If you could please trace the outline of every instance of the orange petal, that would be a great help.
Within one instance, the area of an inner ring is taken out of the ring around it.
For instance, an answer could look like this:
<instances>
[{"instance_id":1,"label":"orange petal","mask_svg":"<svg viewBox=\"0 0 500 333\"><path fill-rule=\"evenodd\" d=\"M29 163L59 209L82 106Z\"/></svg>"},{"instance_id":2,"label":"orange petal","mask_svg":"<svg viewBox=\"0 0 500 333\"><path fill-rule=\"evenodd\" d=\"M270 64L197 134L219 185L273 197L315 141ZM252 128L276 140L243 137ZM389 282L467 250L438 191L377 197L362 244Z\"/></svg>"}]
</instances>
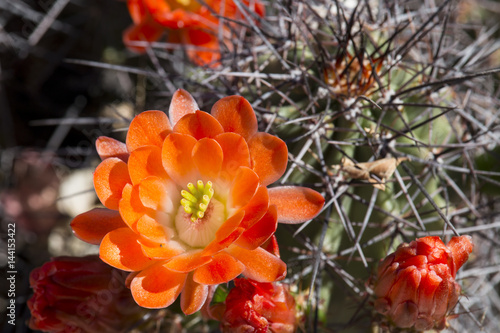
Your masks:
<instances>
[{"instance_id":1,"label":"orange petal","mask_svg":"<svg viewBox=\"0 0 500 333\"><path fill-rule=\"evenodd\" d=\"M248 143L250 151L253 169L259 176L262 185L266 186L278 180L283 174L285 172L288 160L288 152L287 147L283 140L267 133L259 132L252 137Z\"/></svg>"},{"instance_id":2,"label":"orange petal","mask_svg":"<svg viewBox=\"0 0 500 333\"><path fill-rule=\"evenodd\" d=\"M148 212L148 210L142 203L139 196L139 191L138 186L132 186L131 184L127 184L124 188L123 192L123 196L119 204L119 211L121 216L124 221L131 229L135 231L137 222L142 216Z\"/></svg>"},{"instance_id":3,"label":"orange petal","mask_svg":"<svg viewBox=\"0 0 500 333\"><path fill-rule=\"evenodd\" d=\"M189 272L211 261L213 259L210 257L202 256L202 250L196 251L190 251L172 258L169 262L165 264L165 267L173 271L180 272Z\"/></svg>"},{"instance_id":4,"label":"orange petal","mask_svg":"<svg viewBox=\"0 0 500 333\"><path fill-rule=\"evenodd\" d=\"M398 303L395 308L391 317L397 327L402 328L408 328L413 327L417 319L418 313L418 308L416 304L410 301L405 301L407 302Z\"/></svg>"},{"instance_id":5,"label":"orange petal","mask_svg":"<svg viewBox=\"0 0 500 333\"><path fill-rule=\"evenodd\" d=\"M224 131L222 127L218 121L208 113L200 111L196 111L195 113L186 115L177 122L174 127L174 132L179 133L186 134L190 135L196 139L199 140L203 138L213 138L219 134L223 133Z\"/></svg>"},{"instance_id":6,"label":"orange petal","mask_svg":"<svg viewBox=\"0 0 500 333\"><path fill-rule=\"evenodd\" d=\"M224 239L230 235L240 224L245 214L244 211L240 210L232 216L225 221L219 228L216 232L216 241Z\"/></svg>"},{"instance_id":7,"label":"orange petal","mask_svg":"<svg viewBox=\"0 0 500 333\"><path fill-rule=\"evenodd\" d=\"M197 142L193 149L192 153L192 157L193 161L202 177L205 182L209 180L217 179L222 166L223 158L223 153L222 149L219 144L215 140L207 138L203 138Z\"/></svg>"},{"instance_id":8,"label":"orange petal","mask_svg":"<svg viewBox=\"0 0 500 333\"><path fill-rule=\"evenodd\" d=\"M121 198L123 189L127 183L131 182L128 172L127 164L120 159L115 157L111 157L106 159L99 164L94 173L94 186L98 197L103 205L110 209L118 210L118 205Z\"/></svg>"},{"instance_id":9,"label":"orange petal","mask_svg":"<svg viewBox=\"0 0 500 333\"><path fill-rule=\"evenodd\" d=\"M242 220L244 216L244 212L245 211L241 210L226 220L219 228L216 233L215 238L210 244L206 246L202 253L203 256L210 256L226 248L230 245L244 232L245 228L238 227Z\"/></svg>"},{"instance_id":10,"label":"orange petal","mask_svg":"<svg viewBox=\"0 0 500 333\"><path fill-rule=\"evenodd\" d=\"M199 109L198 105L190 93L183 89L179 89L174 93L169 109L169 118L171 122L174 126L184 115L194 113Z\"/></svg>"},{"instance_id":11,"label":"orange petal","mask_svg":"<svg viewBox=\"0 0 500 333\"><path fill-rule=\"evenodd\" d=\"M199 46L201 49L188 48L186 52L190 60L194 63L200 66L207 66L211 68L214 68L220 65L220 51L219 47L220 41L214 33L203 29L195 28L190 28L182 30L181 37L182 44ZM230 47L229 43L226 43L226 46Z\"/></svg>"},{"instance_id":12,"label":"orange petal","mask_svg":"<svg viewBox=\"0 0 500 333\"><path fill-rule=\"evenodd\" d=\"M235 242L242 234L245 230L244 228L238 227L232 231L228 236L220 240L215 239L217 240L212 241L209 245L206 246L202 253L203 256L212 256L217 253L225 249Z\"/></svg>"},{"instance_id":13,"label":"orange petal","mask_svg":"<svg viewBox=\"0 0 500 333\"><path fill-rule=\"evenodd\" d=\"M309 188L292 186L269 188L269 195L270 203L276 205L278 209L278 220L280 223L295 224L304 222L317 216L323 207L325 200L323 196L317 192Z\"/></svg>"},{"instance_id":14,"label":"orange petal","mask_svg":"<svg viewBox=\"0 0 500 333\"><path fill-rule=\"evenodd\" d=\"M161 147L165 138L171 131L171 126L166 114L164 112L155 110L153 111L145 111L136 116L132 121L129 128L126 140L126 144L129 152L132 152L139 147L151 145Z\"/></svg>"},{"instance_id":15,"label":"orange petal","mask_svg":"<svg viewBox=\"0 0 500 333\"><path fill-rule=\"evenodd\" d=\"M434 296L438 287L441 284L442 280L434 271L427 271L427 275L423 276L419 287L418 296L418 304L419 312L423 314L427 314L432 315L434 311L435 307L435 303Z\"/></svg>"},{"instance_id":16,"label":"orange petal","mask_svg":"<svg viewBox=\"0 0 500 333\"><path fill-rule=\"evenodd\" d=\"M155 176L164 179L169 179L169 178L163 166L161 156L161 149L156 146L142 146L132 152L128 160L128 168L131 180L133 184L138 184L145 178L149 176Z\"/></svg>"},{"instance_id":17,"label":"orange petal","mask_svg":"<svg viewBox=\"0 0 500 333\"><path fill-rule=\"evenodd\" d=\"M452 254L454 265L454 269L452 274L454 278L457 270L468 260L469 255L473 249L472 238L466 235L466 236L453 237L448 243L447 246L450 250Z\"/></svg>"},{"instance_id":18,"label":"orange petal","mask_svg":"<svg viewBox=\"0 0 500 333\"><path fill-rule=\"evenodd\" d=\"M165 231L164 227L153 218L146 214L139 218L136 225L136 232L147 239L153 242L160 243L165 243L169 239L169 235Z\"/></svg>"},{"instance_id":19,"label":"orange petal","mask_svg":"<svg viewBox=\"0 0 500 333\"><path fill-rule=\"evenodd\" d=\"M247 278L252 279L258 282L272 282L282 280L286 275L286 265L282 260L270 253L260 247L254 250L248 250L232 244L226 251L244 264L246 268L243 274Z\"/></svg>"},{"instance_id":20,"label":"orange petal","mask_svg":"<svg viewBox=\"0 0 500 333\"><path fill-rule=\"evenodd\" d=\"M378 297L386 297L389 292L394 284L394 281L397 275L396 270L397 270L399 265L397 264L392 264L394 265L389 265L386 269L384 274L383 275L379 277L378 281L374 290L375 295Z\"/></svg>"},{"instance_id":21,"label":"orange petal","mask_svg":"<svg viewBox=\"0 0 500 333\"><path fill-rule=\"evenodd\" d=\"M119 141L109 137L103 136L99 136L96 141L96 148L99 155L102 160L111 157L116 157L120 159L125 162L127 162L129 155L129 153L125 144L125 143Z\"/></svg>"},{"instance_id":22,"label":"orange petal","mask_svg":"<svg viewBox=\"0 0 500 333\"><path fill-rule=\"evenodd\" d=\"M258 176L254 171L249 168L245 167L240 167L237 172L231 186L230 195L230 206L234 208L238 208L248 204L255 194L257 189L259 185L259 180Z\"/></svg>"},{"instance_id":23,"label":"orange petal","mask_svg":"<svg viewBox=\"0 0 500 333\"><path fill-rule=\"evenodd\" d=\"M146 242L139 240L144 254L149 258L157 260L167 260L172 258L184 252L184 249L176 242L171 241L163 243L156 243Z\"/></svg>"},{"instance_id":24,"label":"orange petal","mask_svg":"<svg viewBox=\"0 0 500 333\"><path fill-rule=\"evenodd\" d=\"M207 285L200 284L193 281L192 274L189 274L186 280L186 285L185 283L184 289L181 294L181 308L184 314L189 315L194 313L200 310L207 300L209 288Z\"/></svg>"},{"instance_id":25,"label":"orange petal","mask_svg":"<svg viewBox=\"0 0 500 333\"><path fill-rule=\"evenodd\" d=\"M112 231L105 236L101 243L99 253L102 260L112 266L125 271L138 271L144 269L155 262L144 255L138 240L138 235L128 228L120 228Z\"/></svg>"},{"instance_id":26,"label":"orange petal","mask_svg":"<svg viewBox=\"0 0 500 333\"><path fill-rule=\"evenodd\" d=\"M432 269L439 277L443 279L437 288L434 294L434 304L435 304L433 316L435 318L443 318L448 310L449 305L448 302L453 298L453 293L455 293L454 283L449 283L452 279L449 268L446 264L440 264L432 266Z\"/></svg>"},{"instance_id":27,"label":"orange petal","mask_svg":"<svg viewBox=\"0 0 500 333\"><path fill-rule=\"evenodd\" d=\"M240 227L247 229L261 219L267 211L269 206L269 200L268 191L266 187L260 186L257 190L255 194L247 205L241 208L241 209L245 211L245 216L241 222Z\"/></svg>"},{"instance_id":28,"label":"orange petal","mask_svg":"<svg viewBox=\"0 0 500 333\"><path fill-rule=\"evenodd\" d=\"M224 129L225 132L234 132L240 134L247 140L255 134L258 128L257 121L254 110L248 101L244 98L240 96L229 96L219 100L219 101L214 104L211 110L211 114L217 119Z\"/></svg>"},{"instance_id":29,"label":"orange petal","mask_svg":"<svg viewBox=\"0 0 500 333\"><path fill-rule=\"evenodd\" d=\"M193 280L198 283L208 285L214 285L227 282L232 280L242 273L245 269L244 265L232 256L223 251L217 254L213 257L213 261L196 269L193 276Z\"/></svg>"},{"instance_id":30,"label":"orange petal","mask_svg":"<svg viewBox=\"0 0 500 333\"><path fill-rule=\"evenodd\" d=\"M183 4L181 8L171 8L168 1L148 0L143 0L148 8L149 11L156 21L163 26L177 31L173 32L183 32L188 27L202 24L199 20L206 20L207 18L192 12L197 11L201 5L200 3L194 1L187 5L187 7ZM179 30L179 22L183 22L183 28ZM171 34L167 37L172 37Z\"/></svg>"},{"instance_id":31,"label":"orange petal","mask_svg":"<svg viewBox=\"0 0 500 333\"><path fill-rule=\"evenodd\" d=\"M261 245L261 247L272 254L273 254L279 258L280 256L279 247L277 241L277 239L275 235L272 235L265 243Z\"/></svg>"},{"instance_id":32,"label":"orange petal","mask_svg":"<svg viewBox=\"0 0 500 333\"><path fill-rule=\"evenodd\" d=\"M261 245L266 241L273 235L276 230L278 222L277 221L277 210L275 205L271 205L268 210L266 214L256 223L251 227L244 232L237 240L235 244L241 247L249 250L253 250Z\"/></svg>"},{"instance_id":33,"label":"orange petal","mask_svg":"<svg viewBox=\"0 0 500 333\"><path fill-rule=\"evenodd\" d=\"M155 18L155 20L161 23L165 23L164 20L169 19L174 8L172 8L170 3L168 1L146 0L142 0L142 1L147 8L148 12ZM181 10L181 12L186 12L183 10Z\"/></svg>"},{"instance_id":34,"label":"orange petal","mask_svg":"<svg viewBox=\"0 0 500 333\"><path fill-rule=\"evenodd\" d=\"M137 24L142 21L143 21L147 13L147 10L143 2L143 0L127 0L127 7L129 11L131 17L134 23Z\"/></svg>"},{"instance_id":35,"label":"orange petal","mask_svg":"<svg viewBox=\"0 0 500 333\"><path fill-rule=\"evenodd\" d=\"M416 304L418 301L418 289L421 279L421 275L420 271L414 267L408 267L404 269L399 271L391 289L388 295L392 302L392 311L394 311L399 304L406 301L410 301Z\"/></svg>"},{"instance_id":36,"label":"orange petal","mask_svg":"<svg viewBox=\"0 0 500 333\"><path fill-rule=\"evenodd\" d=\"M246 140L241 136L235 133L222 133L214 138L218 142L222 149L224 158L222 164L222 168L220 177L226 180L230 180L234 178L240 166L251 167L250 156L250 152Z\"/></svg>"},{"instance_id":37,"label":"orange petal","mask_svg":"<svg viewBox=\"0 0 500 333\"><path fill-rule=\"evenodd\" d=\"M136 276L133 279L130 286L134 300L141 306L147 308L163 308L172 304L177 298L184 287L187 274L181 273L173 272L164 267L161 263L159 263L144 270Z\"/></svg>"},{"instance_id":38,"label":"orange petal","mask_svg":"<svg viewBox=\"0 0 500 333\"><path fill-rule=\"evenodd\" d=\"M167 189L167 185L165 181L157 177L152 176L146 178L138 185L139 191L139 196L144 206L151 209L156 210L167 212L171 212L173 209L173 205L168 195Z\"/></svg>"},{"instance_id":39,"label":"orange petal","mask_svg":"<svg viewBox=\"0 0 500 333\"><path fill-rule=\"evenodd\" d=\"M172 133L165 139L162 150L162 157L163 165L168 174L180 187L185 187L189 181L193 182L196 177L196 173L194 167L194 163L192 159L192 151L197 141L191 136L184 134Z\"/></svg>"},{"instance_id":40,"label":"orange petal","mask_svg":"<svg viewBox=\"0 0 500 333\"><path fill-rule=\"evenodd\" d=\"M158 40L164 32L165 28L155 22L149 17L144 20L136 25L132 25L124 31L122 38L123 38L123 43L131 50L142 54L147 49L143 46L138 46L134 45L134 42L141 41L148 42L152 42Z\"/></svg>"},{"instance_id":41,"label":"orange petal","mask_svg":"<svg viewBox=\"0 0 500 333\"><path fill-rule=\"evenodd\" d=\"M101 208L95 208L77 216L72 220L71 225L73 231L77 237L85 242L98 245L107 233L113 230L127 226L120 216L119 212Z\"/></svg>"}]
</instances>

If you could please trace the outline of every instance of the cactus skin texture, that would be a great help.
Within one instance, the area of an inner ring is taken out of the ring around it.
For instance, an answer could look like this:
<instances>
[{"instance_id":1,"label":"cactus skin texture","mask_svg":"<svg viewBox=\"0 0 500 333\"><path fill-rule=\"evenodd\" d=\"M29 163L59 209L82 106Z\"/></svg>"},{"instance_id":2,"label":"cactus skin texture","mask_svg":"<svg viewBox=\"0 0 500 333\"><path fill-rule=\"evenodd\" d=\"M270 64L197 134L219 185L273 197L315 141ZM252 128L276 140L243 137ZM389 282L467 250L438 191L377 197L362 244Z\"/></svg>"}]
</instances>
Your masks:
<instances>
[{"instance_id":1,"label":"cactus skin texture","mask_svg":"<svg viewBox=\"0 0 500 333\"><path fill-rule=\"evenodd\" d=\"M404 243L399 246L395 252L387 256L381 263L378 270L376 286L374 292L376 296L375 307L376 311L384 315L396 326L400 328L413 328L420 331L434 328L440 330L446 328L446 317L456 304L461 290L460 286L455 280L457 270L466 262L473 248L470 236L453 237L446 246L439 237L429 236L417 239L408 244Z\"/></svg>"}]
</instances>

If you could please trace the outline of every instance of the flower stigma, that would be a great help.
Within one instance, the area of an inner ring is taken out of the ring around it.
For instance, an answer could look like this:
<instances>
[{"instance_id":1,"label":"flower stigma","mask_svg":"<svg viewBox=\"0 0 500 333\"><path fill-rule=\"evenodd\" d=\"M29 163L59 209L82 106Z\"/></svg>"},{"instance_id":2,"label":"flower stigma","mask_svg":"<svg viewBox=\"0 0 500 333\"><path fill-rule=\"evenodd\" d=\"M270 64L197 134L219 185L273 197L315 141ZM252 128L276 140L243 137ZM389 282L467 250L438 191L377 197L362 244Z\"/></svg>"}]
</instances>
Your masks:
<instances>
[{"instance_id":1,"label":"flower stigma","mask_svg":"<svg viewBox=\"0 0 500 333\"><path fill-rule=\"evenodd\" d=\"M187 214L191 214L191 221L194 223L199 219L203 218L210 202L214 194L211 180L205 185L202 180L198 180L196 186L192 183L188 183L187 187L189 191L185 190L180 191L183 198L181 200L181 204Z\"/></svg>"}]
</instances>

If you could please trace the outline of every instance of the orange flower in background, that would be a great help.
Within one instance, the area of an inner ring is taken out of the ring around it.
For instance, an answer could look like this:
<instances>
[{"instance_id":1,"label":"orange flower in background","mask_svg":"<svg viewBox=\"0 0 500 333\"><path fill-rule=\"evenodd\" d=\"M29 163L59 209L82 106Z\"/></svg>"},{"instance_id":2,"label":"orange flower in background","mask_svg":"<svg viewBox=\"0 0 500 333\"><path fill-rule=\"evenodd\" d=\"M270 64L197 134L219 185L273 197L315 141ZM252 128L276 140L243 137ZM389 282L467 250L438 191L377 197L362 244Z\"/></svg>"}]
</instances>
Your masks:
<instances>
[{"instance_id":1,"label":"orange flower in background","mask_svg":"<svg viewBox=\"0 0 500 333\"><path fill-rule=\"evenodd\" d=\"M327 64L323 72L325 82L330 86L335 95L341 95L349 97L356 97L360 95L369 94L369 91L375 82L375 76L382 70L383 58L370 58L354 56L348 52L338 57L334 63Z\"/></svg>"},{"instance_id":2,"label":"orange flower in background","mask_svg":"<svg viewBox=\"0 0 500 333\"><path fill-rule=\"evenodd\" d=\"M49 332L123 332L137 320L143 310L136 305L124 283L126 275L104 263L96 256L80 257L57 257L32 271L30 277L30 283L34 293L33 297L27 302L32 315L29 325L31 329Z\"/></svg>"},{"instance_id":3,"label":"orange flower in background","mask_svg":"<svg viewBox=\"0 0 500 333\"><path fill-rule=\"evenodd\" d=\"M232 332L277 333L291 333L295 332L297 326L295 301L285 285L278 283L260 283L252 280L235 278L235 287L231 289L224 303L213 306L212 315L221 322L220 326L222 331L228 333Z\"/></svg>"},{"instance_id":4,"label":"orange flower in background","mask_svg":"<svg viewBox=\"0 0 500 333\"><path fill-rule=\"evenodd\" d=\"M98 152L103 160L94 173L94 184L99 199L108 208L98 208L78 216L72 222L72 229L78 237L87 242L100 245L100 258L115 267L132 273L129 277L131 291L138 304L150 308L168 307L181 293L181 308L187 315L198 311L207 299L209 286L228 282L241 274L258 282L271 282L282 279L286 273L286 264L275 255L265 250L276 251L273 236L278 222L298 223L311 219L318 214L325 201L319 193L307 188L288 186L266 189L284 173L287 163L287 147L282 140L267 133L258 132L256 116L248 101L238 95L221 99L213 107L210 114L200 111L192 96L184 90L178 90L174 95L169 109L170 119L162 111L147 111L136 116L130 125L125 144L106 137L100 137L96 143Z\"/></svg>"},{"instance_id":5,"label":"orange flower in background","mask_svg":"<svg viewBox=\"0 0 500 333\"><path fill-rule=\"evenodd\" d=\"M375 303L375 309L380 313L387 316L398 328L413 328L417 330L442 329L446 327L446 317L457 303L461 288L455 281L457 271L467 260L469 255L472 251L473 245L469 236L453 237L446 246L439 237L428 237L418 239L408 244L402 244L380 264L377 277L377 283L374 293L378 297Z\"/></svg>"},{"instance_id":6,"label":"orange flower in background","mask_svg":"<svg viewBox=\"0 0 500 333\"><path fill-rule=\"evenodd\" d=\"M229 19L230 21L239 20L246 22L241 12L232 0L210 0L206 1L188 0L128 0L127 2L130 14L135 24L124 32L124 42L129 48L138 52L144 52L145 48L140 46L135 46L133 42L142 41L152 42L158 40L164 33L168 31L168 41L172 43L180 43L193 46L186 49L189 58L197 65L208 65L213 67L218 65L220 58L220 45L223 44L231 50L231 29L238 28L236 24L226 21L221 25L221 17ZM264 17L264 6L257 0L244 0L240 2L253 14Z\"/></svg>"}]
</instances>

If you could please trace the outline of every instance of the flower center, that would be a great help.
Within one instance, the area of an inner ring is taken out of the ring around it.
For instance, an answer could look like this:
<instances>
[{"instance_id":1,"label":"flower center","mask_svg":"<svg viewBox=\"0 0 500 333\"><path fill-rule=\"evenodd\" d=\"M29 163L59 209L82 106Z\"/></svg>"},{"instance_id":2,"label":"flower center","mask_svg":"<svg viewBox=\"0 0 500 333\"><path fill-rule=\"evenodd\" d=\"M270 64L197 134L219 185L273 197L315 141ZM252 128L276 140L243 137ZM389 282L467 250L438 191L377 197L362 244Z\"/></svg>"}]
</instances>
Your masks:
<instances>
[{"instance_id":1,"label":"flower center","mask_svg":"<svg viewBox=\"0 0 500 333\"><path fill-rule=\"evenodd\" d=\"M181 204L187 214L191 214L191 221L194 223L199 219L203 218L214 193L212 186L212 182L208 181L206 185L204 185L203 181L199 180L198 179L196 187L193 183L188 183L187 187L189 191L183 190L181 192L183 199L181 199Z\"/></svg>"},{"instance_id":2,"label":"flower center","mask_svg":"<svg viewBox=\"0 0 500 333\"><path fill-rule=\"evenodd\" d=\"M215 237L216 232L224 222L227 216L225 204L225 200L219 197L214 198L214 190L210 181L205 184L200 179L195 185L191 183L187 185L188 190L182 190L181 193L182 198L175 217L175 226L179 239L187 245L196 248L202 248L208 245Z\"/></svg>"}]
</instances>

